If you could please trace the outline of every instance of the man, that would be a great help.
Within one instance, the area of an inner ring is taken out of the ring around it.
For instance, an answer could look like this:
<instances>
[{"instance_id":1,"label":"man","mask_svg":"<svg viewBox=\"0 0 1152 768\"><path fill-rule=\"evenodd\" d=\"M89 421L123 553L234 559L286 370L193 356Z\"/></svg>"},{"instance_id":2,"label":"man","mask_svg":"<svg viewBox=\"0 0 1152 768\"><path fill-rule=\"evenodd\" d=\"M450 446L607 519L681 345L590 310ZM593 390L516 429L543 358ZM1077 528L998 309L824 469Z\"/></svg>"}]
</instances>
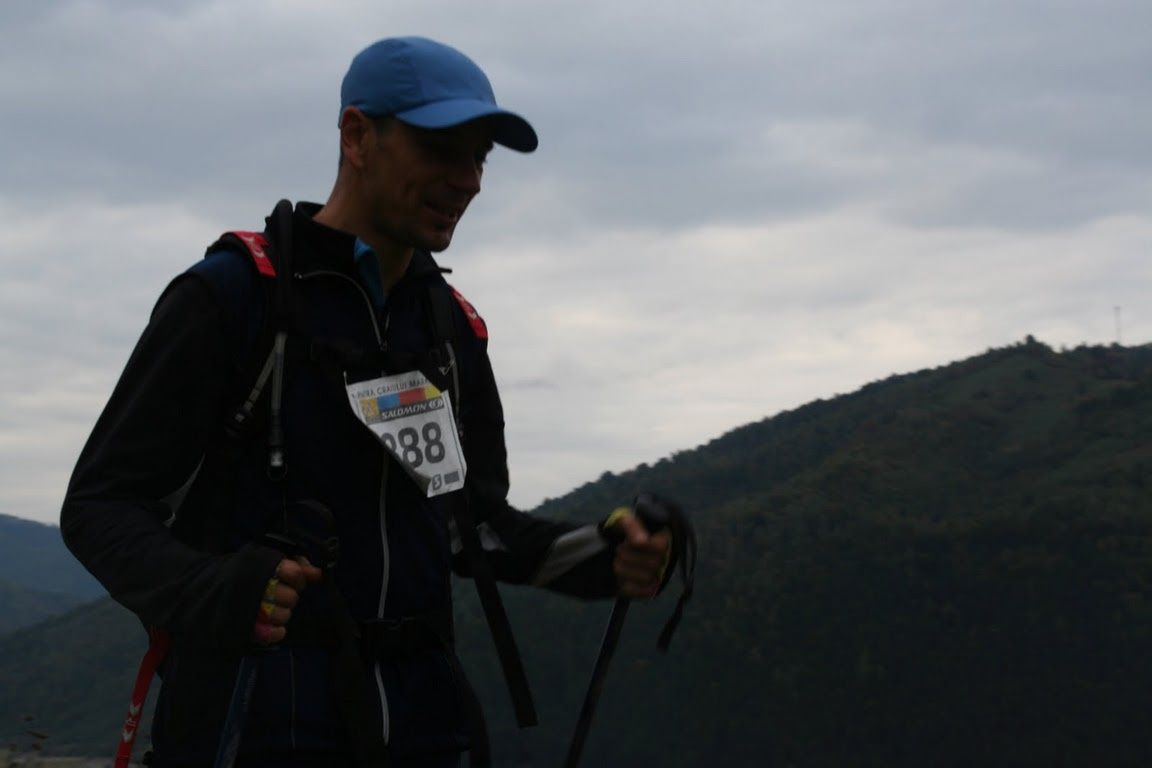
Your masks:
<instances>
[{"instance_id":1,"label":"man","mask_svg":"<svg viewBox=\"0 0 1152 768\"><path fill-rule=\"evenodd\" d=\"M164 292L75 468L61 515L62 534L71 550L123 605L172 638L159 670L163 680L153 724L152 766L231 764L291 766L370 764L449 766L484 736L452 649L450 570L482 579L489 568L501 580L532 584L583 597L652 597L662 586L670 545L667 533L649 533L633 514L616 514L597 527L534 519L509 507L502 411L487 353L487 330L471 305L449 288L430 254L448 248L457 224L477 193L492 144L531 153L538 140L528 121L497 106L485 73L459 51L423 38L383 39L355 56L341 88L339 171L326 205L300 204L269 218L268 242L254 234L226 238ZM488 617L498 630L500 610Z\"/></svg>"}]
</instances>

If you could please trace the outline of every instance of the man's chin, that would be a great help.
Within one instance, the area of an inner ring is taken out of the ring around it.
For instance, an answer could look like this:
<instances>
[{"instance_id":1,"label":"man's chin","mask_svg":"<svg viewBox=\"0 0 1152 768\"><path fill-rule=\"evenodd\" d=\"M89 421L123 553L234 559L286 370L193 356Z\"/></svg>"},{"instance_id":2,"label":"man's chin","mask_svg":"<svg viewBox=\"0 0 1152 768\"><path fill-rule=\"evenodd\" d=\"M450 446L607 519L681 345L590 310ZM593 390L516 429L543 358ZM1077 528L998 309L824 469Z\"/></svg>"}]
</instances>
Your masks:
<instances>
[{"instance_id":1,"label":"man's chin","mask_svg":"<svg viewBox=\"0 0 1152 768\"><path fill-rule=\"evenodd\" d=\"M416 243L417 247L432 253L439 253L445 251L451 243L452 239L452 232L445 234L439 234L435 236L422 238L420 242Z\"/></svg>"}]
</instances>

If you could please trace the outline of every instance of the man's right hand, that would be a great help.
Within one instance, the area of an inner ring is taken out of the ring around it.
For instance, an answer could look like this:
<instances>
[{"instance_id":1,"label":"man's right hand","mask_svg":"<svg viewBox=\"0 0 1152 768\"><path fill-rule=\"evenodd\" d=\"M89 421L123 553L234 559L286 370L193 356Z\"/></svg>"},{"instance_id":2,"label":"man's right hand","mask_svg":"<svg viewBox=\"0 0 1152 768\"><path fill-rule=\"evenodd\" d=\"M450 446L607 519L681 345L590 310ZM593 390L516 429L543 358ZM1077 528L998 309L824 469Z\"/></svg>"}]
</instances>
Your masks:
<instances>
[{"instance_id":1,"label":"man's right hand","mask_svg":"<svg viewBox=\"0 0 1152 768\"><path fill-rule=\"evenodd\" d=\"M322 570L311 564L304 556L294 559L283 558L279 563L272 578L268 582L260 606L254 632L254 639L257 644L267 646L281 642L286 636L286 626L299 599L299 595L308 584L319 582L323 576Z\"/></svg>"}]
</instances>

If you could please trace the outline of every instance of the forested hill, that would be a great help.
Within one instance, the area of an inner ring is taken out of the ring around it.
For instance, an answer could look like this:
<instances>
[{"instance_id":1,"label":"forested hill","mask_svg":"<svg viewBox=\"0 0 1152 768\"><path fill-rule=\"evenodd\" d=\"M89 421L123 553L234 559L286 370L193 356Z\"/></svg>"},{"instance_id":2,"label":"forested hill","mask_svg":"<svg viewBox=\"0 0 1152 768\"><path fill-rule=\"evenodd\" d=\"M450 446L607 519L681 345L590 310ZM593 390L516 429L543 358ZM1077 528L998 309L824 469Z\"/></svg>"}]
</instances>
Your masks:
<instances>
[{"instance_id":1,"label":"forested hill","mask_svg":"<svg viewBox=\"0 0 1152 768\"><path fill-rule=\"evenodd\" d=\"M100 586L69 553L65 547L58 528L0 513L0 636L67 611L86 601L92 601L106 593Z\"/></svg>"},{"instance_id":2,"label":"forested hill","mask_svg":"<svg viewBox=\"0 0 1152 768\"><path fill-rule=\"evenodd\" d=\"M0 581L27 587L31 590L71 596L75 598L93 600L105 593L100 586L68 552L64 545L58 528L5 514L0 513ZM0 603L6 609L7 603Z\"/></svg>"},{"instance_id":3,"label":"forested hill","mask_svg":"<svg viewBox=\"0 0 1152 768\"><path fill-rule=\"evenodd\" d=\"M542 507L550 515L605 508L642 489L661 489L694 512L701 544L699 587L673 658L652 661L662 672L633 675L653 684L663 705L661 733L680 765L706 765L711 757L728 756L728 764L818 766L1152 765L1152 347L1084 347L1059 353L1032 339L935 369L897 376L738 429L700 448L618 476L606 476ZM612 715L642 722L643 703L632 698Z\"/></svg>"},{"instance_id":4,"label":"forested hill","mask_svg":"<svg viewBox=\"0 0 1152 768\"><path fill-rule=\"evenodd\" d=\"M539 508L540 513L565 516L614 504L638 490L659 488L691 509L706 510L710 520L718 508L734 507L741 523L749 522L740 511L762 520L787 506L790 513L809 512L834 515L865 510L936 520L986 512L992 507L1030 508L1048 494L1065 498L1104 482L1139 488L1145 471L1151 471L1149 389L1152 384L1152 347L1084 347L1058 353L1029 336L1024 342L930 370L892 376L847 395L817 401L737 429L705 445L619 475L607 475Z\"/></svg>"},{"instance_id":5,"label":"forested hill","mask_svg":"<svg viewBox=\"0 0 1152 768\"><path fill-rule=\"evenodd\" d=\"M697 589L668 655L657 654L653 644L673 599L632 608L585 754L587 766L947 766L1152 765L1152 347L1084 347L1062 353L1031 340L935 369L900 375L742 427L707 444L619 475L607 475L541 507L539 513L592 520L642 490L656 490L680 501L694 518L700 541ZM499 764L519 767L560 765L607 617L606 604L581 604L526 589L504 588L540 712L540 727L517 733L470 584L461 583L457 613L462 655L486 704ZM9 728L19 713L32 713L58 744L83 741L77 712L92 713L82 733L115 732L139 649L124 653L122 684L85 684L86 653L103 674L116 664L107 652L80 645L80 632L64 618L0 639L0 690L21 692L0 702L0 723ZM29 678L29 656L49 648L68 657L67 681L57 680L48 662ZM72 697L68 721L50 720L63 690ZM120 632L140 632L128 619Z\"/></svg>"}]
</instances>

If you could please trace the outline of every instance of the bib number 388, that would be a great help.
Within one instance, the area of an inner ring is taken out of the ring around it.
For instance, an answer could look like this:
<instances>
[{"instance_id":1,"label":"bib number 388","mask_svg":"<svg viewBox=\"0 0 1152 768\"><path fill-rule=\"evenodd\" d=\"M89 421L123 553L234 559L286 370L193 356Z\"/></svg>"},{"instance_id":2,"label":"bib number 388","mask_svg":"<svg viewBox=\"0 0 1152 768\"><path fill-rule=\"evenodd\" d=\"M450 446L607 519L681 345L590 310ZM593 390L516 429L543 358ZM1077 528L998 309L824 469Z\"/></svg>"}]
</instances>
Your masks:
<instances>
[{"instance_id":1,"label":"bib number 388","mask_svg":"<svg viewBox=\"0 0 1152 768\"><path fill-rule=\"evenodd\" d=\"M391 455L429 497L451 492L463 487L466 469L448 393L439 390L417 371L346 385L350 404L358 419L375 434Z\"/></svg>"}]
</instances>

